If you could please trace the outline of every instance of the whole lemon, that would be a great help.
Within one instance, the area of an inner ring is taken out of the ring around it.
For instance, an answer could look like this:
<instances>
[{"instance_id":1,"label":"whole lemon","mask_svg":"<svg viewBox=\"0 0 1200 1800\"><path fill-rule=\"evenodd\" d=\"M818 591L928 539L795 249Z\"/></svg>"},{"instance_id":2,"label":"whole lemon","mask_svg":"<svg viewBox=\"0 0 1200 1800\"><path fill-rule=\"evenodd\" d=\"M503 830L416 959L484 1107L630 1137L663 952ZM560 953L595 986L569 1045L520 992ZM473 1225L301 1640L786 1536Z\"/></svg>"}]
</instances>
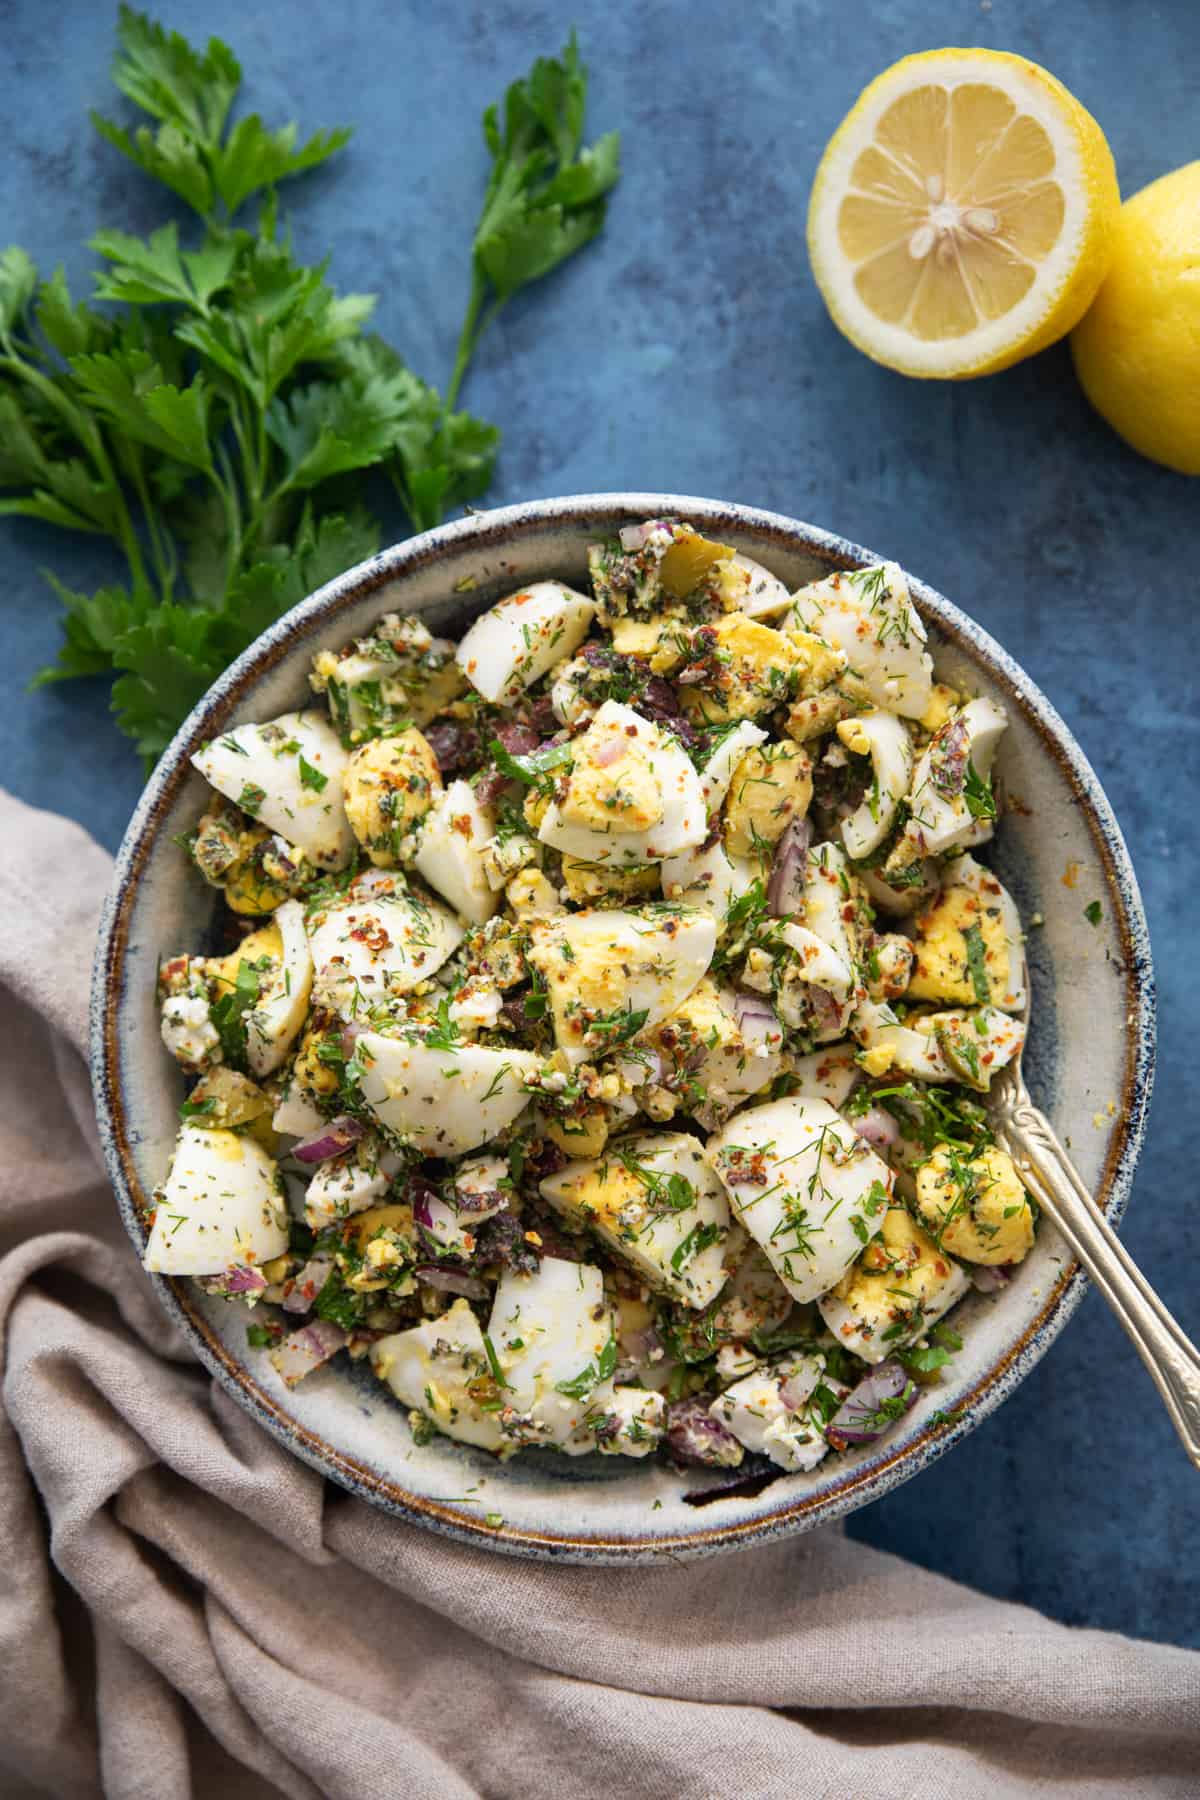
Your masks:
<instances>
[{"instance_id":1,"label":"whole lemon","mask_svg":"<svg viewBox=\"0 0 1200 1800\"><path fill-rule=\"evenodd\" d=\"M1136 451L1184 474L1200 475L1200 160L1159 178L1124 203L1119 217L1113 262L1092 306L1070 336L1077 375L1092 405Z\"/></svg>"}]
</instances>

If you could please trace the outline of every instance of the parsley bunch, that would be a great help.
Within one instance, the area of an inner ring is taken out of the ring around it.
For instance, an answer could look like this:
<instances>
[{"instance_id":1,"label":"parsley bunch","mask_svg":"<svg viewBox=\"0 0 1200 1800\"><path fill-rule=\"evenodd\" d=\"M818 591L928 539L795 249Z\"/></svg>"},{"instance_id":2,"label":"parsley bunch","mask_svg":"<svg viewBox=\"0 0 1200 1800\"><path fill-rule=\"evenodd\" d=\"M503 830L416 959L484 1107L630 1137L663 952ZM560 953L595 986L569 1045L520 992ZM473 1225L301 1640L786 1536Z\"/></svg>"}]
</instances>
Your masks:
<instances>
[{"instance_id":1,"label":"parsley bunch","mask_svg":"<svg viewBox=\"0 0 1200 1800\"><path fill-rule=\"evenodd\" d=\"M117 723L153 759L220 671L288 606L379 546L380 526L352 495L347 477L376 466L389 476L415 529L424 529L489 486L499 443L497 428L453 406L485 325L511 296L560 264L599 232L619 169L616 134L581 147L587 76L573 37L560 60L542 59L483 117L492 170L473 244L470 298L452 374L444 397L366 327L375 296L336 293L322 265L301 265L278 221L277 184L326 163L351 136L343 127L300 139L294 123L272 130L254 113L230 122L243 75L231 49L214 38L203 51L123 5L112 78L148 121L133 129L93 114L98 133L190 209L198 221L182 233L173 219L144 239L106 228L89 241L104 263L91 297L105 308L73 300L61 269L42 279L25 251L11 246L0 257L0 512L110 539L125 559L126 577L87 595L49 578L65 608L61 652L37 682L111 672Z\"/></svg>"}]
</instances>

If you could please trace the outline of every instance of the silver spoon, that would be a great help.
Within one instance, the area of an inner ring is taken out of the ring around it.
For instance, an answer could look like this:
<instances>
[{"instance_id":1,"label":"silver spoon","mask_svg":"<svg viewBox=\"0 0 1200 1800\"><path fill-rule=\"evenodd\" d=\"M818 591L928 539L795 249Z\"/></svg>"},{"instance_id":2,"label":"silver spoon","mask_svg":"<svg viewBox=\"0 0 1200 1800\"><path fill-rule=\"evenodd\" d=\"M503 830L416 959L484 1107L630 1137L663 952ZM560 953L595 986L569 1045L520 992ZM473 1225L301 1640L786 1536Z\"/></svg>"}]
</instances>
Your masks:
<instances>
[{"instance_id":1,"label":"silver spoon","mask_svg":"<svg viewBox=\"0 0 1200 1800\"><path fill-rule=\"evenodd\" d=\"M1136 1266L1100 1211L1044 1114L1033 1103L1024 1083L1020 1052L993 1084L987 1103L999 1145L1010 1154L1025 1185L1056 1226L1119 1320L1151 1375L1193 1465L1200 1468L1200 1354ZM1025 1023L1028 1019L1029 984L1027 971Z\"/></svg>"}]
</instances>

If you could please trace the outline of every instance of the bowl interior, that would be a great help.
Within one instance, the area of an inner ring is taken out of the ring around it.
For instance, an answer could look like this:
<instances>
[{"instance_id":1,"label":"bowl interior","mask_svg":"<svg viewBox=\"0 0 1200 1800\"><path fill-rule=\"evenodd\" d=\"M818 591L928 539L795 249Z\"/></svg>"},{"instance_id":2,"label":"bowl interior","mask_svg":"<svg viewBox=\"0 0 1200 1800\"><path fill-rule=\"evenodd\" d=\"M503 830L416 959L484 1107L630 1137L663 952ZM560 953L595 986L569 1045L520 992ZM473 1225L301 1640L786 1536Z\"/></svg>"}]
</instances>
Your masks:
<instances>
[{"instance_id":1,"label":"bowl interior","mask_svg":"<svg viewBox=\"0 0 1200 1800\"><path fill-rule=\"evenodd\" d=\"M247 1346L245 1309L203 1297L187 1283L153 1277L160 1299L231 1394L305 1459L363 1495L407 1518L512 1552L607 1560L701 1553L808 1526L861 1505L927 1464L996 1406L1047 1348L1082 1294L1082 1279L1049 1221L1042 1221L1035 1250L1000 1296L971 1295L957 1311L965 1344L941 1386L928 1390L892 1437L804 1474L782 1476L758 1493L689 1501L706 1480L679 1476L654 1461L525 1454L506 1465L442 1438L416 1449L403 1410L365 1368L325 1368L288 1393L263 1352ZM216 904L171 840L194 825L209 791L187 760L199 743L240 721L269 718L308 699L307 669L314 651L338 648L390 609L421 614L433 628L458 636L475 613L523 582L550 575L583 582L587 542L645 517L670 513L756 557L793 588L831 569L879 560L863 549L777 515L670 495L608 495L542 503L474 516L403 544L336 580L271 629L212 689L160 762L127 833L101 933L93 998L93 1064L101 1133L123 1215L138 1248L144 1240L136 1209L164 1175L185 1084L159 1043L154 979L159 958L209 942ZM948 601L913 581L938 673L955 686L1001 699L1011 716L997 766L1011 808L987 857L1013 892L1028 930L1035 1013L1025 1062L1030 1085L1111 1219L1123 1209L1141 1136L1152 1071L1153 990L1144 917L1123 841L1097 780L1060 720L1012 660ZM1092 899L1104 910L1095 928L1083 912Z\"/></svg>"}]
</instances>

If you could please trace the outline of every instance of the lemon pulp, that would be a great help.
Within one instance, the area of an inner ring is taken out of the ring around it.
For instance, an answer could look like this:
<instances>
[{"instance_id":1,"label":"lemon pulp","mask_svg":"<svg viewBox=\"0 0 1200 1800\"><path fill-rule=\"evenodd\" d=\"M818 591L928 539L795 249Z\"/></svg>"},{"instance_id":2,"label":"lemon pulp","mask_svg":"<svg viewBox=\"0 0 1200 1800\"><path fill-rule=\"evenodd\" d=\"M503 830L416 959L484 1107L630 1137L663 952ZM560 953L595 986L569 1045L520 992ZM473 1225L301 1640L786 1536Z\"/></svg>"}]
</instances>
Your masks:
<instances>
[{"instance_id":1,"label":"lemon pulp","mask_svg":"<svg viewBox=\"0 0 1200 1800\"><path fill-rule=\"evenodd\" d=\"M1104 276L1119 201L1111 156L1096 123L1054 78L1027 60L993 52L947 50L904 59L868 87L831 141L818 172L809 213L809 244L816 278L838 326L869 355L913 375L954 376L990 372L1068 332L1082 314Z\"/></svg>"}]
</instances>

